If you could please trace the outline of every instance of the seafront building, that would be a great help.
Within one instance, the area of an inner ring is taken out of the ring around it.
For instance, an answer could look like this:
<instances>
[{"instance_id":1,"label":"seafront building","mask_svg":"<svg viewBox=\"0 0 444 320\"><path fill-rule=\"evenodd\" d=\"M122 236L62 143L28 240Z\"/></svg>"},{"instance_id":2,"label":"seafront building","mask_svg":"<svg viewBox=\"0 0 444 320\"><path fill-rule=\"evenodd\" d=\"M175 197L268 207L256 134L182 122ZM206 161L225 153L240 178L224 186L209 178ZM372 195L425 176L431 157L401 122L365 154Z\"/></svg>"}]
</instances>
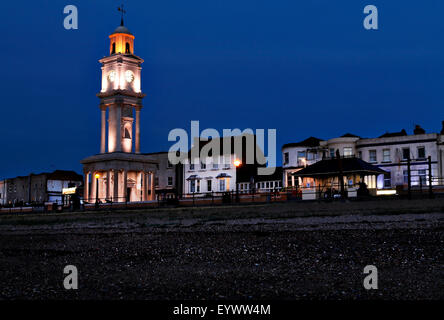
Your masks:
<instances>
[{"instance_id":1,"label":"seafront building","mask_svg":"<svg viewBox=\"0 0 444 320\"><path fill-rule=\"evenodd\" d=\"M444 162L444 121L443 128L440 133L427 133L419 125L415 126L412 134L408 134L404 129L399 132L385 133L377 138L364 138L351 134L346 134L340 137L324 140L312 137L300 142L282 145L283 173L283 179L284 187L289 188L304 187L301 178L296 175L298 171L323 159L334 158L337 152L343 157L356 157L385 171L381 174L365 182L369 188L377 190L401 188L407 186L409 182L408 166L410 165L410 182L413 187L425 187L431 184L435 186L443 184Z\"/></svg>"}]
</instances>

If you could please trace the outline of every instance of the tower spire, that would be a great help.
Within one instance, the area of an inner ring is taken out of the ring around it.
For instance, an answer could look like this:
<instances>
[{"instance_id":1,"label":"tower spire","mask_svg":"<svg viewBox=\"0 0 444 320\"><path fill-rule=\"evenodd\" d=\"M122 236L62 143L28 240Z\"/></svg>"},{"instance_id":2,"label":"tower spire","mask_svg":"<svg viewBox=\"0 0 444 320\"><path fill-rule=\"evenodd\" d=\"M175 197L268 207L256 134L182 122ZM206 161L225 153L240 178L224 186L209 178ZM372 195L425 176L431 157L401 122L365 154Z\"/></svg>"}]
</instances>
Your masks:
<instances>
[{"instance_id":1,"label":"tower spire","mask_svg":"<svg viewBox=\"0 0 444 320\"><path fill-rule=\"evenodd\" d=\"M118 7L118 11L121 12L121 26L124 26L124 14L127 12L124 10L124 6L122 3L120 7Z\"/></svg>"}]
</instances>

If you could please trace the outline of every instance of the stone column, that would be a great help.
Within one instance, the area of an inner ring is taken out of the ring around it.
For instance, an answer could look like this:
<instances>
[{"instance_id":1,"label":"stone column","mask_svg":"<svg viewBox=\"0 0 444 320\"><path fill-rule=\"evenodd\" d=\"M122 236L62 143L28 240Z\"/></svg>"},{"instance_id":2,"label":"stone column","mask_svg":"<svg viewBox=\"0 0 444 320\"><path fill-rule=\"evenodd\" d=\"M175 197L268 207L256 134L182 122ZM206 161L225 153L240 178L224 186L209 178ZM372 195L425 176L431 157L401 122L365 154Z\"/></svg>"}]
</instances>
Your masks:
<instances>
[{"instance_id":1,"label":"stone column","mask_svg":"<svg viewBox=\"0 0 444 320\"><path fill-rule=\"evenodd\" d=\"M124 200L126 203L127 197L127 172L125 169L123 172L123 194Z\"/></svg>"},{"instance_id":2,"label":"stone column","mask_svg":"<svg viewBox=\"0 0 444 320\"><path fill-rule=\"evenodd\" d=\"M155 194L154 187L154 174L152 171L150 174L150 184L151 196L151 200L155 200L155 196L154 192Z\"/></svg>"},{"instance_id":3,"label":"stone column","mask_svg":"<svg viewBox=\"0 0 444 320\"><path fill-rule=\"evenodd\" d=\"M89 193L89 172L84 172L84 201L89 201L90 194Z\"/></svg>"},{"instance_id":4,"label":"stone column","mask_svg":"<svg viewBox=\"0 0 444 320\"><path fill-rule=\"evenodd\" d=\"M96 171L92 171L91 174L92 183L91 188L92 189L90 193L91 195L90 197L91 201L95 202L96 196L96 189L97 179L95 177Z\"/></svg>"},{"instance_id":5,"label":"stone column","mask_svg":"<svg viewBox=\"0 0 444 320\"><path fill-rule=\"evenodd\" d=\"M115 119L116 141L116 146L115 151L121 151L122 149L122 139L121 120L121 109L123 105L123 104L119 105L116 105L115 113L116 113Z\"/></svg>"},{"instance_id":6,"label":"stone column","mask_svg":"<svg viewBox=\"0 0 444 320\"><path fill-rule=\"evenodd\" d=\"M111 183L110 185L111 175L110 170L107 170L106 174L107 179L106 186L106 199L108 200L110 197L110 187Z\"/></svg>"},{"instance_id":7,"label":"stone column","mask_svg":"<svg viewBox=\"0 0 444 320\"><path fill-rule=\"evenodd\" d=\"M118 184L119 176L119 171L118 169L114 169L114 183L113 202L119 202L118 196L119 198L119 182Z\"/></svg>"},{"instance_id":8,"label":"stone column","mask_svg":"<svg viewBox=\"0 0 444 320\"><path fill-rule=\"evenodd\" d=\"M101 106L101 146L100 153L105 153L106 132L106 106Z\"/></svg>"},{"instance_id":9,"label":"stone column","mask_svg":"<svg viewBox=\"0 0 444 320\"><path fill-rule=\"evenodd\" d=\"M145 172L143 172L144 187L143 190L144 197L144 201L147 201L148 199L148 174Z\"/></svg>"},{"instance_id":10,"label":"stone column","mask_svg":"<svg viewBox=\"0 0 444 320\"><path fill-rule=\"evenodd\" d=\"M135 134L135 153L140 153L140 107L136 107L135 110L136 115Z\"/></svg>"}]
</instances>

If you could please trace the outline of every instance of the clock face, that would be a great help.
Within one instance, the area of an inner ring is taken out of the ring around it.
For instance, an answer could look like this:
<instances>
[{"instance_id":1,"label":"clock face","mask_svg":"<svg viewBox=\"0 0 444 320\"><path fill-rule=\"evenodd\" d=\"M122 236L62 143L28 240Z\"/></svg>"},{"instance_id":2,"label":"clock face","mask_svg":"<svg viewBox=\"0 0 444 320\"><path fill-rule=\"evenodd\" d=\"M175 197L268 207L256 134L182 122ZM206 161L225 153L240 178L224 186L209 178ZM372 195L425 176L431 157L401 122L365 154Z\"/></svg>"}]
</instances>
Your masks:
<instances>
[{"instance_id":1,"label":"clock face","mask_svg":"<svg viewBox=\"0 0 444 320\"><path fill-rule=\"evenodd\" d=\"M116 77L116 72L113 70L109 72L108 77L108 78L110 82L114 82Z\"/></svg>"},{"instance_id":2,"label":"clock face","mask_svg":"<svg viewBox=\"0 0 444 320\"><path fill-rule=\"evenodd\" d=\"M132 71L131 70L127 70L125 73L125 77L127 82L130 83L134 80L134 75Z\"/></svg>"}]
</instances>

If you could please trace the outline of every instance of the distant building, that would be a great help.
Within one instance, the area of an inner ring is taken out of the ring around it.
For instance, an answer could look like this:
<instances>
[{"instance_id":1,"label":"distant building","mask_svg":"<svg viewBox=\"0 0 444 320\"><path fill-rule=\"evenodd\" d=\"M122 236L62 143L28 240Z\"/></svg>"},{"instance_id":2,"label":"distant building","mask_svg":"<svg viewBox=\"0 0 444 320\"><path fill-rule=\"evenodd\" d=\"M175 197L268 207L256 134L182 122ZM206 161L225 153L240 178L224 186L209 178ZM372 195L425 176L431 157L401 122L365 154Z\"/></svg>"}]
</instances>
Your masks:
<instances>
[{"instance_id":1,"label":"distant building","mask_svg":"<svg viewBox=\"0 0 444 320\"><path fill-rule=\"evenodd\" d=\"M168 152L159 152L153 153L142 154L152 159L158 163L156 174L154 178L154 187L156 198L162 199L169 198L181 198L183 191L183 169L182 164L173 165L168 158Z\"/></svg>"},{"instance_id":2,"label":"distant building","mask_svg":"<svg viewBox=\"0 0 444 320\"><path fill-rule=\"evenodd\" d=\"M13 204L25 204L51 202L55 202L62 203L63 197L63 188L76 188L83 185L83 180L82 176L72 171L57 170L51 173L31 174L27 176L22 176L6 179L0 182L0 197L2 205Z\"/></svg>"},{"instance_id":3,"label":"distant building","mask_svg":"<svg viewBox=\"0 0 444 320\"><path fill-rule=\"evenodd\" d=\"M254 183L270 179L268 186L270 188L272 180L274 187L276 175L258 178L258 167L265 167L265 158L262 150L256 146L256 138L254 135L244 134L245 135L225 137L207 141L196 141L187 156L188 162L183 166L184 182L184 195L199 194L203 195L214 192L219 193L239 190L247 190L244 188L250 188L249 183ZM209 149L210 143L219 148L219 152L216 154L213 149ZM241 141L239 150L236 149L235 145L236 141ZM203 149L209 150L208 154L201 154ZM225 150L224 147L228 148L229 144L230 150ZM282 176L277 180L282 181ZM247 150L250 152L247 157ZM253 159L249 159L250 155Z\"/></svg>"},{"instance_id":4,"label":"distant building","mask_svg":"<svg viewBox=\"0 0 444 320\"><path fill-rule=\"evenodd\" d=\"M432 185L442 184L444 171L444 121L441 133L427 133L419 125L415 126L413 133L409 135L404 129L398 132L384 134L376 138L363 138L349 133L337 138L326 140L311 137L301 142L295 143L290 143L283 145L282 150L284 177L284 187L296 187L301 186L302 180L292 175L303 168L320 160L334 157L337 151L343 157L357 157L385 171L387 173L366 181L369 188L377 189L394 188L401 185L407 185L408 181L407 161L411 160L411 186L425 186L429 185L428 157L431 156L432 172L433 180Z\"/></svg>"},{"instance_id":5,"label":"distant building","mask_svg":"<svg viewBox=\"0 0 444 320\"><path fill-rule=\"evenodd\" d=\"M272 175L259 175L256 173L249 174L241 170L237 176L238 189L240 193L252 193L254 188L254 193L270 192L279 191L282 189L283 171L282 167L276 167Z\"/></svg>"}]
</instances>

